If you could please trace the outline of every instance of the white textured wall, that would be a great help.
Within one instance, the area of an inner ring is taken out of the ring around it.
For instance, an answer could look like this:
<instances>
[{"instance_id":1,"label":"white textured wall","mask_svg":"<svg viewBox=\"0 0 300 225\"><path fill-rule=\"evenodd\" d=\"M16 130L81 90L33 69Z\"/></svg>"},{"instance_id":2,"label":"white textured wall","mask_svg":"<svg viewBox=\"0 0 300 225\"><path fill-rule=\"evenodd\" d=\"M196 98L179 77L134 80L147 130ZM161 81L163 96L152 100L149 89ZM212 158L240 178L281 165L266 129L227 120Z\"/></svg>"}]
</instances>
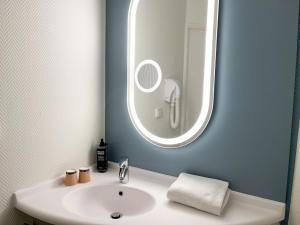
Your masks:
<instances>
[{"instance_id":1,"label":"white textured wall","mask_svg":"<svg viewBox=\"0 0 300 225\"><path fill-rule=\"evenodd\" d=\"M293 189L292 196L291 206L289 220L289 225L299 225L300 223L300 124L299 126L298 139L297 150L296 161L294 173Z\"/></svg>"},{"instance_id":2,"label":"white textured wall","mask_svg":"<svg viewBox=\"0 0 300 225\"><path fill-rule=\"evenodd\" d=\"M17 190L58 175L68 168L76 168L89 164L94 160L92 146L95 140L104 135L104 74L105 0L0 0L0 169L1 173L0 182L0 224L7 225L23 224L20 220L20 214L12 209L11 198L12 193Z\"/></svg>"}]
</instances>

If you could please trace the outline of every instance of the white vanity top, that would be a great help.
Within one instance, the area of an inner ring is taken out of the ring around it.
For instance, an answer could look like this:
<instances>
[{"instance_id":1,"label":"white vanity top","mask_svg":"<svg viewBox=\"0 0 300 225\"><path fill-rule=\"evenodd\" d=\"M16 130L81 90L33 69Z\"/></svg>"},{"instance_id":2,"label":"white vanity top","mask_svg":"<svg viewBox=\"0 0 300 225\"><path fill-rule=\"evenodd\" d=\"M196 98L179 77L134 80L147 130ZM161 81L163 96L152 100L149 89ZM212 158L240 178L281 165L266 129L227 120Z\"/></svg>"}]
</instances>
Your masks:
<instances>
[{"instance_id":1,"label":"white vanity top","mask_svg":"<svg viewBox=\"0 0 300 225\"><path fill-rule=\"evenodd\" d=\"M120 186L129 187L145 191L154 197L155 205L149 212L134 216L124 216L118 220L114 220L110 218L109 214L100 218L90 217L80 215L69 210L65 203L66 196L70 196L70 193L76 194L76 191L80 191L85 188L97 188L97 186L108 185L118 186L118 169L115 164L110 163L109 170L105 173L92 172L92 182L85 184L80 184L70 187L63 186L62 177L52 180L46 182L30 188L20 190L15 193L15 207L27 214L46 222L57 225L106 225L110 224L135 225L170 225L168 224L177 225L269 225L277 223L284 219L285 204L278 202L236 192L232 192L229 203L221 217L216 216L179 204L171 202L165 197L169 186L177 178L132 167L130 167L130 176L129 183L120 185ZM90 203L82 201L83 206ZM133 198L132 201L139 201Z\"/></svg>"}]
</instances>

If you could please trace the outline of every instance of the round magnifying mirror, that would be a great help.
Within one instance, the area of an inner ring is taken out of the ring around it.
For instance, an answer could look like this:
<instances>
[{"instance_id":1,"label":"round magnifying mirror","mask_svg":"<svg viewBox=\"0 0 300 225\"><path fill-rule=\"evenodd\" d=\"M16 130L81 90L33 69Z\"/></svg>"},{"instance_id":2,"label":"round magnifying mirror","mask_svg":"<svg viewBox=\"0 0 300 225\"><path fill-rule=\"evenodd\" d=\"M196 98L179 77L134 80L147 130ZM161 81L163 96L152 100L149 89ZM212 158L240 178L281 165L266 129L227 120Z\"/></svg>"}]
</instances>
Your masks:
<instances>
[{"instance_id":1,"label":"round magnifying mirror","mask_svg":"<svg viewBox=\"0 0 300 225\"><path fill-rule=\"evenodd\" d=\"M158 63L152 60L143 60L138 66L135 73L135 83L138 88L143 92L149 93L155 91L159 86L161 82L162 78L162 72L160 67Z\"/></svg>"}]
</instances>

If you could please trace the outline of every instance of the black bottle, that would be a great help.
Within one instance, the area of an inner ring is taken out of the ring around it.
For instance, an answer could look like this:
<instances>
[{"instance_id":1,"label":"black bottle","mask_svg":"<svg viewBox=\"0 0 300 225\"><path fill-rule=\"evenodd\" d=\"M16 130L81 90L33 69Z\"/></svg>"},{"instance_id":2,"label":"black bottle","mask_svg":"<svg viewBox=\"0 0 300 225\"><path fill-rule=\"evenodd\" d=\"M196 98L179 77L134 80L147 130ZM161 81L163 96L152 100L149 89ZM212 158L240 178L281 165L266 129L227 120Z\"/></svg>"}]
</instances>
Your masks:
<instances>
[{"instance_id":1,"label":"black bottle","mask_svg":"<svg viewBox=\"0 0 300 225\"><path fill-rule=\"evenodd\" d=\"M98 147L97 148L97 168L99 172L106 172L108 167L107 152L107 144L101 138L101 141Z\"/></svg>"}]
</instances>

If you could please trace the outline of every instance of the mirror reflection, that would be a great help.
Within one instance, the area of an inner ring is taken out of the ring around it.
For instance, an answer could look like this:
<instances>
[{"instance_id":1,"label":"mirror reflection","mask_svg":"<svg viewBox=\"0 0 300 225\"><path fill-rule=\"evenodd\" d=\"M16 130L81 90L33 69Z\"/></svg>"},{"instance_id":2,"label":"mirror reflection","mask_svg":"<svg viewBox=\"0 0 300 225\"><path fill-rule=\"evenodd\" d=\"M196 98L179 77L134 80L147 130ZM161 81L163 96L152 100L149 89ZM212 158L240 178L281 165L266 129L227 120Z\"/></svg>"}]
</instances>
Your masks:
<instances>
[{"instance_id":1,"label":"mirror reflection","mask_svg":"<svg viewBox=\"0 0 300 225\"><path fill-rule=\"evenodd\" d=\"M155 92L149 93L142 90L135 84L135 103L138 116L148 130L153 133L161 137L167 138L179 136L191 128L199 115L201 106L201 100L204 58L206 16L207 0L140 0L137 12L136 29L136 54L135 64L138 65L145 60L151 59L158 63L162 71L163 81ZM151 80L153 75L148 72L147 79L144 75L143 80Z\"/></svg>"}]
</instances>

